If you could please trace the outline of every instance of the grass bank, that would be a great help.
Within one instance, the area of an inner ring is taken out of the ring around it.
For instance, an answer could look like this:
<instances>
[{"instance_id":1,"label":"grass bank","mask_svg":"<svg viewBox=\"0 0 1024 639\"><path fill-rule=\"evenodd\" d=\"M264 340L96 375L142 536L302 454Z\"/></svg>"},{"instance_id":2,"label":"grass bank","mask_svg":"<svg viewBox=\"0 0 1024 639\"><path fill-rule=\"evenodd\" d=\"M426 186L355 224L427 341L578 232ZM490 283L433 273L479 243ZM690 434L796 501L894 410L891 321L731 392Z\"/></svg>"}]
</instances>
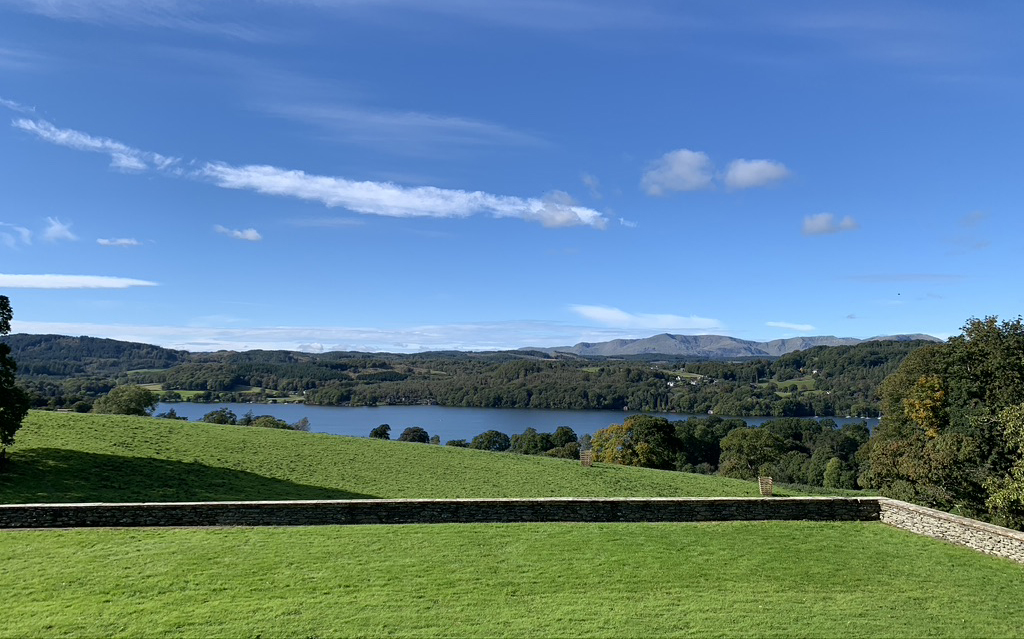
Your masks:
<instances>
[{"instance_id":1,"label":"grass bank","mask_svg":"<svg viewBox=\"0 0 1024 639\"><path fill-rule=\"evenodd\" d=\"M749 496L758 494L755 483L717 477L602 464L586 469L574 461L427 445L277 430L133 417L32 411L17 436L8 473L0 474L0 503L306 499L387 498ZM793 490L781 490L780 494L799 494Z\"/></svg>"},{"instance_id":2,"label":"grass bank","mask_svg":"<svg viewBox=\"0 0 1024 639\"><path fill-rule=\"evenodd\" d=\"M0 591L11 605L0 623L2 636L467 636L698 636L823 637L1018 636L1024 624L1024 571L1017 565L873 523L769 522L716 524L556 524L387 526L272 529L19 531L0 534L0 559L5 575Z\"/></svg>"}]
</instances>

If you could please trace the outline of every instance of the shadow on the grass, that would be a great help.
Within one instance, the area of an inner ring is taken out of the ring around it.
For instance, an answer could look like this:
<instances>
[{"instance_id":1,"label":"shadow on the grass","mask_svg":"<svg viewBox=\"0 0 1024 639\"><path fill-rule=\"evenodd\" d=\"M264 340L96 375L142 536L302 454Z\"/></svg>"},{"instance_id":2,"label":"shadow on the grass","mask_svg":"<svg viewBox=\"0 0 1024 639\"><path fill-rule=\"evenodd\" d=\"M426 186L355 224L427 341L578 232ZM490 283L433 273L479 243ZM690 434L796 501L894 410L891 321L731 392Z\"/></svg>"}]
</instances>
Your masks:
<instances>
[{"instance_id":1,"label":"shadow on the grass","mask_svg":"<svg viewBox=\"0 0 1024 639\"><path fill-rule=\"evenodd\" d=\"M10 456L4 473L0 473L0 503L189 501L333 499L375 498L371 496L338 489L305 485L239 470L210 466L200 463L101 454L54 448L38 448L17 452Z\"/></svg>"}]
</instances>

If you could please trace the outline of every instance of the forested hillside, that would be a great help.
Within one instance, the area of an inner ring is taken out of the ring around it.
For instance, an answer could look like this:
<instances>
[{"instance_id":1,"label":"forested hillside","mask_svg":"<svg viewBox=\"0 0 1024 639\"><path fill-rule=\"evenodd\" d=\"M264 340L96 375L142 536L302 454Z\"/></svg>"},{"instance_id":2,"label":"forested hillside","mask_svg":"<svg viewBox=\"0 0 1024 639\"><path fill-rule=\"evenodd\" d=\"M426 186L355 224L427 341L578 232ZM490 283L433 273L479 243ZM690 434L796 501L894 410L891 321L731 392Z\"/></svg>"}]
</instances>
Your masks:
<instances>
[{"instance_id":1,"label":"forested hillside","mask_svg":"<svg viewBox=\"0 0 1024 639\"><path fill-rule=\"evenodd\" d=\"M74 407L86 411L93 400L118 384L138 383L163 392L162 400L259 402L285 400L327 405L430 404L450 406L581 409L626 409L727 415L822 416L877 416L879 407L878 385L912 351L928 343L921 341L872 341L851 346L817 347L783 356L737 362L703 361L651 354L638 357L592 358L530 350L479 353L435 352L412 354L337 352L318 354L284 351L190 353L141 344L82 337L16 335L7 337L19 364L19 377L37 407Z\"/></svg>"},{"instance_id":2,"label":"forested hillside","mask_svg":"<svg viewBox=\"0 0 1024 639\"><path fill-rule=\"evenodd\" d=\"M108 339L54 335L14 334L0 339L11 347L13 357L18 363L18 374L23 377L55 377L59 378L96 376L113 377L129 371L143 369L164 369L189 360L190 354L186 351L172 350L153 345Z\"/></svg>"}]
</instances>

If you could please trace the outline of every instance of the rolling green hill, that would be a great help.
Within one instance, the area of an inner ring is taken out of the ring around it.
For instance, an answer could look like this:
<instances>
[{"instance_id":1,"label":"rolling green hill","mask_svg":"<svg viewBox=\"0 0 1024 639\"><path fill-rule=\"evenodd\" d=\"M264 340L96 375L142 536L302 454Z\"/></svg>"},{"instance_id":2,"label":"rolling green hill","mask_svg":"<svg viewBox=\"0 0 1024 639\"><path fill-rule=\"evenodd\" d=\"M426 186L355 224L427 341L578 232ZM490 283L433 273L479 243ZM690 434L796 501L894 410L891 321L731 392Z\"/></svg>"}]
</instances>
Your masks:
<instances>
[{"instance_id":1,"label":"rolling green hill","mask_svg":"<svg viewBox=\"0 0 1024 639\"><path fill-rule=\"evenodd\" d=\"M754 483L718 477L602 464L587 469L574 461L431 445L137 417L32 411L17 436L8 472L0 476L0 503L54 502L389 498L692 496L751 496L758 493Z\"/></svg>"}]
</instances>

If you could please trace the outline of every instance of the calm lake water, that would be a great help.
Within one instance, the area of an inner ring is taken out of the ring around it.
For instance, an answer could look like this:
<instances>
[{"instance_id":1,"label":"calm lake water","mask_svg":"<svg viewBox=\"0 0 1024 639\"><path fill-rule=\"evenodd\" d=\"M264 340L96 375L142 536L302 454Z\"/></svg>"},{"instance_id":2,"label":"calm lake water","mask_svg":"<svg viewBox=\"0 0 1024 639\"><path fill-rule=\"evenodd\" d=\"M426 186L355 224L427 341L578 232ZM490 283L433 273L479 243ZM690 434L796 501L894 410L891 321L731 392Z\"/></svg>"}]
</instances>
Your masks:
<instances>
[{"instance_id":1,"label":"calm lake water","mask_svg":"<svg viewBox=\"0 0 1024 639\"><path fill-rule=\"evenodd\" d=\"M494 429L510 435L520 433L530 426L541 432L553 432L558 426L568 426L581 436L623 421L625 417L639 413L632 411L568 410L472 408L429 406L333 407L295 404L194 403L160 403L155 412L160 413L173 408L178 415L196 421L209 412L226 406L239 417L251 410L256 415L270 415L293 424L304 417L309 419L311 431L339 435L367 437L373 427L389 423L393 440L407 427L420 426L431 435L438 435L442 442L455 439L470 439L487 430ZM839 424L864 421L873 429L878 419L832 418ZM686 419L689 415L678 414L650 413L673 421ZM771 417L744 417L749 425L759 425Z\"/></svg>"}]
</instances>

